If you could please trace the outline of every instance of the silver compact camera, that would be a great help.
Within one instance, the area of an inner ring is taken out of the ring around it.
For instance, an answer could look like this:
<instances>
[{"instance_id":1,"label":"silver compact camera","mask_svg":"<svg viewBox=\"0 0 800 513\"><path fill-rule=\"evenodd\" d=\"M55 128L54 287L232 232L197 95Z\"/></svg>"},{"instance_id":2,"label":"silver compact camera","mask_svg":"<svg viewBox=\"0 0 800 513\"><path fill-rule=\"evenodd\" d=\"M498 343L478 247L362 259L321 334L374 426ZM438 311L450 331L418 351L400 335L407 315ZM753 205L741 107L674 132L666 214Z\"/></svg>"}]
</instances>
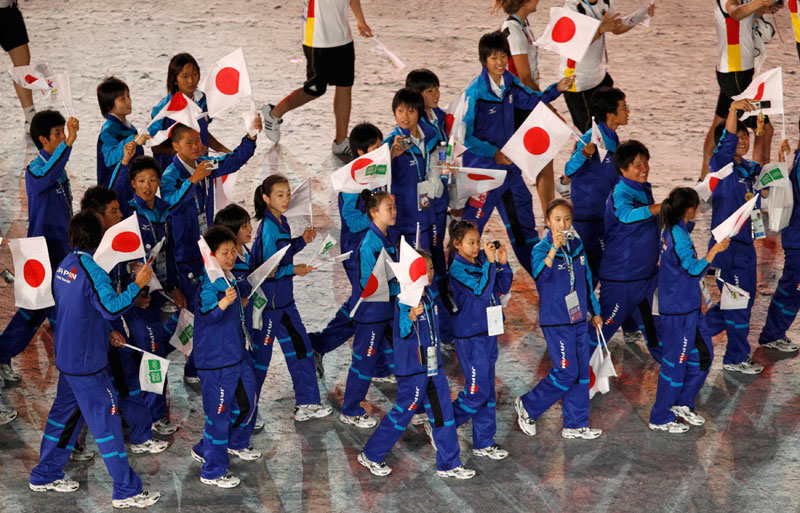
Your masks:
<instances>
[{"instance_id":1,"label":"silver compact camera","mask_svg":"<svg viewBox=\"0 0 800 513\"><path fill-rule=\"evenodd\" d=\"M572 240L576 237L577 233L573 230L558 230L565 235L566 240Z\"/></svg>"}]
</instances>

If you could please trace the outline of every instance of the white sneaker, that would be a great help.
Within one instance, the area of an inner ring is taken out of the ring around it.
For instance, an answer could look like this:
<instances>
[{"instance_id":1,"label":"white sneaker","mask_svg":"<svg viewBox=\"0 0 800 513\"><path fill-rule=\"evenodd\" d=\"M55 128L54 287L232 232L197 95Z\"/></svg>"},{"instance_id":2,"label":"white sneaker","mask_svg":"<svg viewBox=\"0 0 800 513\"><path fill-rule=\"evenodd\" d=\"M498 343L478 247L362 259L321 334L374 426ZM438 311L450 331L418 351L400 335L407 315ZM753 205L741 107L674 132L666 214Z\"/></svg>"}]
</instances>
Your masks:
<instances>
[{"instance_id":1,"label":"white sneaker","mask_svg":"<svg viewBox=\"0 0 800 513\"><path fill-rule=\"evenodd\" d=\"M440 477L450 477L461 480L465 480L473 478L476 474L476 471L471 469L467 469L462 466L459 466L450 470L443 471L441 470L437 470L437 475Z\"/></svg>"},{"instance_id":2,"label":"white sneaker","mask_svg":"<svg viewBox=\"0 0 800 513\"><path fill-rule=\"evenodd\" d=\"M701 426L705 423L706 419L692 410L687 406L673 406L670 410L677 416L689 424L695 426Z\"/></svg>"},{"instance_id":3,"label":"white sneaker","mask_svg":"<svg viewBox=\"0 0 800 513\"><path fill-rule=\"evenodd\" d=\"M18 417L18 413L16 410L0 410L0 425L8 424Z\"/></svg>"},{"instance_id":4,"label":"white sneaker","mask_svg":"<svg viewBox=\"0 0 800 513\"><path fill-rule=\"evenodd\" d=\"M294 420L301 422L316 418L322 418L331 414L333 410L331 406L320 403L315 404L301 405L295 406L293 414Z\"/></svg>"},{"instance_id":5,"label":"white sneaker","mask_svg":"<svg viewBox=\"0 0 800 513\"><path fill-rule=\"evenodd\" d=\"M434 450L438 451L433 434L433 427L432 422L428 421L424 423L424 429L430 440L430 442Z\"/></svg>"},{"instance_id":6,"label":"white sneaker","mask_svg":"<svg viewBox=\"0 0 800 513\"><path fill-rule=\"evenodd\" d=\"M373 383L383 383L396 384L397 382L396 378L393 374L385 377L373 377L372 380Z\"/></svg>"},{"instance_id":7,"label":"white sneaker","mask_svg":"<svg viewBox=\"0 0 800 513\"><path fill-rule=\"evenodd\" d=\"M588 427L584 427L580 428L562 428L562 438L567 439L581 439L590 440L595 439L601 436L603 432L601 429L596 429Z\"/></svg>"},{"instance_id":8,"label":"white sneaker","mask_svg":"<svg viewBox=\"0 0 800 513\"><path fill-rule=\"evenodd\" d=\"M339 419L342 422L346 424L353 425L360 428L371 428L377 425L377 421L375 417L371 416L365 413L357 416L351 416L343 414L340 414Z\"/></svg>"},{"instance_id":9,"label":"white sneaker","mask_svg":"<svg viewBox=\"0 0 800 513\"><path fill-rule=\"evenodd\" d=\"M9 382L18 382L21 378L20 374L15 372L10 365L6 364L0 364L0 377L2 377L4 381Z\"/></svg>"},{"instance_id":10,"label":"white sneaker","mask_svg":"<svg viewBox=\"0 0 800 513\"><path fill-rule=\"evenodd\" d=\"M271 104L264 104L261 108L262 112L263 132L267 137L270 140L275 143L278 143L280 139L280 126L284 119L274 117L271 112L275 105Z\"/></svg>"},{"instance_id":11,"label":"white sneaker","mask_svg":"<svg viewBox=\"0 0 800 513\"><path fill-rule=\"evenodd\" d=\"M95 456L95 452L87 449L85 446L75 445L70 455L70 460L78 462L83 462L92 460Z\"/></svg>"},{"instance_id":12,"label":"white sneaker","mask_svg":"<svg viewBox=\"0 0 800 513\"><path fill-rule=\"evenodd\" d=\"M536 435L536 428L535 419L532 419L526 410L522 402L520 397L516 397L514 404L518 419L518 424L525 435L532 436Z\"/></svg>"},{"instance_id":13,"label":"white sneaker","mask_svg":"<svg viewBox=\"0 0 800 513\"><path fill-rule=\"evenodd\" d=\"M260 459L262 456L262 452L254 449L252 446L239 450L235 450L228 447L227 452L230 455L236 456L241 459L247 461L254 461Z\"/></svg>"},{"instance_id":14,"label":"white sneaker","mask_svg":"<svg viewBox=\"0 0 800 513\"><path fill-rule=\"evenodd\" d=\"M555 181L555 192L559 194L563 198L569 200L571 197L571 183L567 183L563 182L565 176L563 175L556 180Z\"/></svg>"},{"instance_id":15,"label":"white sneaker","mask_svg":"<svg viewBox=\"0 0 800 513\"><path fill-rule=\"evenodd\" d=\"M424 412L421 413L418 413L413 415L411 420L411 424L415 426L421 425L429 421L427 414Z\"/></svg>"},{"instance_id":16,"label":"white sneaker","mask_svg":"<svg viewBox=\"0 0 800 513\"><path fill-rule=\"evenodd\" d=\"M170 435L174 433L179 429L177 425L172 424L167 417L163 417L152 424L152 430L160 435L165 436Z\"/></svg>"},{"instance_id":17,"label":"white sneaker","mask_svg":"<svg viewBox=\"0 0 800 513\"><path fill-rule=\"evenodd\" d=\"M314 358L315 368L318 378L322 378L324 375L324 371L323 360L324 354L312 350L313 358Z\"/></svg>"},{"instance_id":18,"label":"white sneaker","mask_svg":"<svg viewBox=\"0 0 800 513\"><path fill-rule=\"evenodd\" d=\"M206 461L204 457L196 453L193 448L190 451L190 453L191 457L196 461L201 464L205 464Z\"/></svg>"},{"instance_id":19,"label":"white sneaker","mask_svg":"<svg viewBox=\"0 0 800 513\"><path fill-rule=\"evenodd\" d=\"M753 375L763 372L764 368L763 366L755 363L749 358L744 361L737 364L723 364L723 369L728 371L735 372L739 372L744 374Z\"/></svg>"},{"instance_id":20,"label":"white sneaker","mask_svg":"<svg viewBox=\"0 0 800 513\"><path fill-rule=\"evenodd\" d=\"M487 457L493 460L501 460L506 458L509 456L509 452L498 445L494 443L494 445L481 449L473 449L473 455L481 457Z\"/></svg>"},{"instance_id":21,"label":"white sneaker","mask_svg":"<svg viewBox=\"0 0 800 513\"><path fill-rule=\"evenodd\" d=\"M31 490L39 492L50 491L54 491L64 493L69 493L78 490L80 484L76 481L73 481L66 478L64 478L42 485L35 485L29 482L29 486Z\"/></svg>"},{"instance_id":22,"label":"white sneaker","mask_svg":"<svg viewBox=\"0 0 800 513\"><path fill-rule=\"evenodd\" d=\"M335 156L341 157L352 158L353 154L349 142L349 138L346 138L339 143L335 143L335 139L332 144L332 151Z\"/></svg>"},{"instance_id":23,"label":"white sneaker","mask_svg":"<svg viewBox=\"0 0 800 513\"><path fill-rule=\"evenodd\" d=\"M192 385L199 384L200 382L200 378L196 376L188 376L184 375L183 379L185 383Z\"/></svg>"},{"instance_id":24,"label":"white sneaker","mask_svg":"<svg viewBox=\"0 0 800 513\"><path fill-rule=\"evenodd\" d=\"M150 439L143 443L139 444L131 444L130 449L132 453L137 454L147 453L156 454L163 452L171 445L169 441L164 440Z\"/></svg>"},{"instance_id":25,"label":"white sneaker","mask_svg":"<svg viewBox=\"0 0 800 513\"><path fill-rule=\"evenodd\" d=\"M679 434L688 432L690 428L688 425L680 423L676 421L674 421L667 423L658 425L650 423L649 426L650 429L656 431L665 431L672 434Z\"/></svg>"},{"instance_id":26,"label":"white sneaker","mask_svg":"<svg viewBox=\"0 0 800 513\"><path fill-rule=\"evenodd\" d=\"M632 332L623 332L623 336L625 344L634 344L641 340L645 340L641 331L634 331Z\"/></svg>"},{"instance_id":27,"label":"white sneaker","mask_svg":"<svg viewBox=\"0 0 800 513\"><path fill-rule=\"evenodd\" d=\"M258 417L257 417L256 421L254 424L254 431L259 431L263 430L265 426L265 422Z\"/></svg>"},{"instance_id":28,"label":"white sneaker","mask_svg":"<svg viewBox=\"0 0 800 513\"><path fill-rule=\"evenodd\" d=\"M777 350L781 352L785 352L789 353L794 352L800 350L800 344L794 343L787 337L782 338L768 343L762 344L762 346L768 348Z\"/></svg>"},{"instance_id":29,"label":"white sneaker","mask_svg":"<svg viewBox=\"0 0 800 513\"><path fill-rule=\"evenodd\" d=\"M161 492L155 492L151 494L148 490L143 490L140 494L124 499L112 501L112 507L121 509L136 508L143 509L155 504L161 499Z\"/></svg>"},{"instance_id":30,"label":"white sneaker","mask_svg":"<svg viewBox=\"0 0 800 513\"><path fill-rule=\"evenodd\" d=\"M365 467L374 475L382 477L387 476L393 471L385 462L374 462L368 459L362 450L358 455L357 459L360 464Z\"/></svg>"},{"instance_id":31,"label":"white sneaker","mask_svg":"<svg viewBox=\"0 0 800 513\"><path fill-rule=\"evenodd\" d=\"M233 488L237 486L241 483L241 480L237 477L227 472L226 474L215 479L208 479L201 477L200 479L201 483L205 484L212 485L222 488Z\"/></svg>"}]
</instances>

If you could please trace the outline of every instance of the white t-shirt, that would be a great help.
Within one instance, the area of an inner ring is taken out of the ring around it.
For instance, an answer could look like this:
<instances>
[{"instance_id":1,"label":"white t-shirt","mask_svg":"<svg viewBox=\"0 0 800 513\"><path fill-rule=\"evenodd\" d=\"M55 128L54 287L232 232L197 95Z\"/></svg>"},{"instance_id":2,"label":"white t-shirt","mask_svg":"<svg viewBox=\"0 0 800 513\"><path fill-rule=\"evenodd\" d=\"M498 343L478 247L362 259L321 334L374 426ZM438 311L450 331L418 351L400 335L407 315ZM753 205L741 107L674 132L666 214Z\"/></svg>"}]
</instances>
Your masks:
<instances>
[{"instance_id":1,"label":"white t-shirt","mask_svg":"<svg viewBox=\"0 0 800 513\"><path fill-rule=\"evenodd\" d=\"M575 83L569 91L578 92L587 90L597 86L602 82L606 74L606 58L605 35L603 35L592 43L581 61L577 63L573 60L561 57L560 72L562 77L575 75ZM610 4L610 0L598 0L593 5L587 0L566 0L564 7L579 13L601 20L605 14L609 12L609 17L616 13Z\"/></svg>"},{"instance_id":2,"label":"white t-shirt","mask_svg":"<svg viewBox=\"0 0 800 513\"><path fill-rule=\"evenodd\" d=\"M502 33L508 33L507 39L511 55L527 55L531 76L536 83L539 84L538 58L537 47L533 44L535 40L533 32L526 19L521 24L517 16L509 16L504 22L501 29Z\"/></svg>"},{"instance_id":3,"label":"white t-shirt","mask_svg":"<svg viewBox=\"0 0 800 513\"><path fill-rule=\"evenodd\" d=\"M315 48L331 48L345 45L353 41L348 21L349 0L304 0L303 17L303 45Z\"/></svg>"},{"instance_id":4,"label":"white t-shirt","mask_svg":"<svg viewBox=\"0 0 800 513\"><path fill-rule=\"evenodd\" d=\"M714 17L718 40L718 57L717 70L724 73L749 70L755 67L755 47L753 27L755 19L754 13L738 21L729 16L726 8L727 0L715 0ZM741 5L748 3L752 0L740 0Z\"/></svg>"}]
</instances>

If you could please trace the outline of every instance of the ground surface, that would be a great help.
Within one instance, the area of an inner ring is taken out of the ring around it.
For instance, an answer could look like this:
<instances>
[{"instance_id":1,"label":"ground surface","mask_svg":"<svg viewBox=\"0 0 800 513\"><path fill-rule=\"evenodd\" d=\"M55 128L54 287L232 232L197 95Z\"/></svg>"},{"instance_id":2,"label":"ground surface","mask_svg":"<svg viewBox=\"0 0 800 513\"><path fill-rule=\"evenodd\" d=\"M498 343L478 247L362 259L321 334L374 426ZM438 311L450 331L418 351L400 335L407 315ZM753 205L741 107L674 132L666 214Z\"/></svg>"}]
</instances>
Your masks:
<instances>
[{"instance_id":1,"label":"ground surface","mask_svg":"<svg viewBox=\"0 0 800 513\"><path fill-rule=\"evenodd\" d=\"M646 422L654 397L658 368L641 345L611 344L618 375L610 394L594 398L590 421L607 432L597 442L563 441L559 435L561 415L558 405L543 415L536 438L526 438L516 426L512 400L543 378L550 364L537 322L538 300L531 278L517 267L497 369L497 440L512 452L508 461L490 462L471 457L471 429L460 430L463 462L480 473L470 482L443 481L434 475L435 458L421 429L410 428L387 459L395 472L387 479L373 477L354 460L370 433L341 425L334 417L298 425L291 420L293 394L283 358L276 354L260 403L267 428L252 440L266 455L259 463L232 463L232 471L244 479L241 487L227 492L199 484L199 468L187 454L203 431L199 391L183 385L181 361L174 354L170 387L172 420L182 425L171 449L159 456L131 456L132 464L150 488L165 493L158 510L187 511L487 511L731 511L799 511L798 360L756 350L754 358L768 367L763 376L745 377L721 372L724 337L715 338L717 356L697 407L710 420L705 426L676 437L648 432ZM95 181L95 139L102 123L93 90L103 77L112 73L129 83L134 103L133 122L143 130L152 106L163 96L167 62L172 54L189 50L207 71L213 61L237 47L244 47L257 100L275 102L303 81L300 1L269 1L101 3L75 0L57 4L22 1L35 62L48 61L58 71L69 70L81 129L69 167L76 199ZM717 88L713 70L717 45L712 19L713 2L663 1L650 30L638 29L609 41L610 68L616 82L628 95L632 123L620 130L621 138L641 138L651 150L651 182L658 202L676 185L692 185L698 173L702 140L711 119ZM13 365L23 374L22 384L5 388L3 402L19 410L20 419L0 429L0 511L110 511L111 480L101 462L67 465L67 474L81 483L80 491L68 495L34 494L27 489L28 474L37 461L42 429L56 388L51 333L44 329ZM442 2L369 0L362 2L370 26L409 66L433 68L442 81L442 104L446 104L480 71L476 52L478 36L501 25L501 15L489 16L489 1L470 0ZM293 184L314 176L314 223L323 232L339 233L335 199L326 176L338 166L328 151L333 136L330 94L303 109L286 115L280 148L261 140L254 159L239 173L237 199L252 208L252 189L273 169L288 175ZM22 168L35 154L23 138L21 113L6 75L0 97L0 228L5 236L24 236L26 217ZM391 97L403 82L369 42L358 40L353 121L369 120L388 132L391 128ZM321 328L349 292L340 269L295 280L298 304L309 331ZM778 15L778 29L787 41L770 44L766 68L783 65L790 139L795 141L800 82L787 12ZM774 235L759 246L759 291L753 315L751 339L755 344L782 262L779 240ZM320 391L338 411L351 352L346 347L327 357ZM240 115L230 111L212 124L212 133L231 146L243 135ZM370 390L368 410L381 416L392 404L395 386L379 385ZM12 288L0 282L1 325L13 314ZM557 57L541 52L542 83L556 81ZM541 0L540 12L531 17L537 35L543 30L553 0ZM456 362L448 357L445 365L454 393L464 383ZM702 255L708 235L708 213L703 214L694 237ZM621 0L614 2L620 12L633 11L639 1ZM489 224L490 237L504 239L499 221ZM11 266L10 253L0 250L0 269ZM568 152L564 150L555 163L561 170ZM295 231L303 228L305 220L295 219ZM562 100L555 105L566 114Z\"/></svg>"}]
</instances>

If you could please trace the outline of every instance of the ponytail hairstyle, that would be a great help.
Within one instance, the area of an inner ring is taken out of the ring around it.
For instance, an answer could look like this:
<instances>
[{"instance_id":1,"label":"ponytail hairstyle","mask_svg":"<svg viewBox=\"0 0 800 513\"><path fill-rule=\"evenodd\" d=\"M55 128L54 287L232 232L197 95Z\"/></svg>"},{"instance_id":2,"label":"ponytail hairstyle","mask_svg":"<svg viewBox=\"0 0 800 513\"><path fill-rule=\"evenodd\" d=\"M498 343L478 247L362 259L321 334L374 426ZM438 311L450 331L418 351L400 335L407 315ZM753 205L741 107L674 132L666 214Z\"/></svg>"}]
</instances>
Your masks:
<instances>
[{"instance_id":1,"label":"ponytail hairstyle","mask_svg":"<svg viewBox=\"0 0 800 513\"><path fill-rule=\"evenodd\" d=\"M500 10L501 10L510 15L515 13L529 0L495 0L495 3L491 11L491 15Z\"/></svg>"},{"instance_id":2,"label":"ponytail hairstyle","mask_svg":"<svg viewBox=\"0 0 800 513\"><path fill-rule=\"evenodd\" d=\"M373 220L372 211L378 209L383 200L384 200L393 196L387 191L382 190L373 192L368 189L364 189L361 194L361 198L364 203L368 217L371 221Z\"/></svg>"},{"instance_id":3,"label":"ponytail hairstyle","mask_svg":"<svg viewBox=\"0 0 800 513\"><path fill-rule=\"evenodd\" d=\"M556 207L563 206L569 209L570 213L574 212L573 211L573 205L568 200L560 198L550 200L545 211L545 221L549 219L551 213Z\"/></svg>"},{"instance_id":4,"label":"ponytail hairstyle","mask_svg":"<svg viewBox=\"0 0 800 513\"><path fill-rule=\"evenodd\" d=\"M262 196L264 195L269 196L271 193L274 186L280 183L289 183L287 178L279 174L274 175L270 175L263 180L262 184L257 187L254 194L254 200L255 218L259 220L263 219L266 211L268 207Z\"/></svg>"},{"instance_id":5,"label":"ponytail hairstyle","mask_svg":"<svg viewBox=\"0 0 800 513\"><path fill-rule=\"evenodd\" d=\"M473 230L478 231L477 227L473 222L464 220L452 220L448 228L448 232L450 237L449 246L451 250L455 250L454 243L456 242L460 242L468 232Z\"/></svg>"},{"instance_id":6,"label":"ponytail hairstyle","mask_svg":"<svg viewBox=\"0 0 800 513\"><path fill-rule=\"evenodd\" d=\"M693 188L685 187L673 188L668 197L662 203L660 215L662 224L664 228L669 228L677 224L684 216L689 208L698 208L700 201L698 194Z\"/></svg>"}]
</instances>

